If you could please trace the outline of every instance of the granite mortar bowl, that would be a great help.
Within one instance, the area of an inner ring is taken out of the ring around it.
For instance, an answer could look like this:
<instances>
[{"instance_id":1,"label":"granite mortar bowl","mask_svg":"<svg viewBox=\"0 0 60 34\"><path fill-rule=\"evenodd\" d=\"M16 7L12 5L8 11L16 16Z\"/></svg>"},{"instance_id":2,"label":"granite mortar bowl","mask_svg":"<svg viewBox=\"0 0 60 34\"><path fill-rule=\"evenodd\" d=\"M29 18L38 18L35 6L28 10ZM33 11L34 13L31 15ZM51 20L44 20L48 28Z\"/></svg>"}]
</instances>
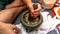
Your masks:
<instances>
[{"instance_id":1,"label":"granite mortar bowl","mask_svg":"<svg viewBox=\"0 0 60 34\"><path fill-rule=\"evenodd\" d=\"M26 9L22 11L20 15L20 20L23 26L28 30L32 31L33 30L42 24L43 20L43 16L41 14L35 19L32 17L31 17L29 13L30 13L29 9ZM34 6L35 8L37 7L35 6Z\"/></svg>"}]
</instances>

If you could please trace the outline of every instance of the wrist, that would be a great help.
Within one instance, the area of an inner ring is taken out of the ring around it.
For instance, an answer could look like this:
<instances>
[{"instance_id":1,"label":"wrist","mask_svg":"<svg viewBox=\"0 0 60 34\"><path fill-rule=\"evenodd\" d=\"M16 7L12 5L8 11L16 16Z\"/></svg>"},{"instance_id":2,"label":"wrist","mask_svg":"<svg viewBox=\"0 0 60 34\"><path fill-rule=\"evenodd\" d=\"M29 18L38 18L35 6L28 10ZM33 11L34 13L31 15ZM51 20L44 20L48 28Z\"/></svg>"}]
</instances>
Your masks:
<instances>
[{"instance_id":1,"label":"wrist","mask_svg":"<svg viewBox=\"0 0 60 34\"><path fill-rule=\"evenodd\" d=\"M23 0L26 5L32 4L33 3L32 0Z\"/></svg>"}]
</instances>

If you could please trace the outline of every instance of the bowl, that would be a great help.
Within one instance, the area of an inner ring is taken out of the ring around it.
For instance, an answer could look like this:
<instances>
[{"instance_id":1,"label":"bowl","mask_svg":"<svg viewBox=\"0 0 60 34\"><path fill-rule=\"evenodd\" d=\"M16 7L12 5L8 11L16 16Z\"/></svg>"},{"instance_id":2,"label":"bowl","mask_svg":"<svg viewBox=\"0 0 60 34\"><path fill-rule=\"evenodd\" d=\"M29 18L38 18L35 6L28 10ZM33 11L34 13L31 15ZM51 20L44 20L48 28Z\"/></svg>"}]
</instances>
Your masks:
<instances>
[{"instance_id":1,"label":"bowl","mask_svg":"<svg viewBox=\"0 0 60 34\"><path fill-rule=\"evenodd\" d=\"M21 12L20 16L20 20L22 24L27 30L31 30L32 31L33 30L42 24L43 20L43 18L41 14L35 19L34 18L30 16L29 11L30 10L26 9L22 12Z\"/></svg>"}]
</instances>

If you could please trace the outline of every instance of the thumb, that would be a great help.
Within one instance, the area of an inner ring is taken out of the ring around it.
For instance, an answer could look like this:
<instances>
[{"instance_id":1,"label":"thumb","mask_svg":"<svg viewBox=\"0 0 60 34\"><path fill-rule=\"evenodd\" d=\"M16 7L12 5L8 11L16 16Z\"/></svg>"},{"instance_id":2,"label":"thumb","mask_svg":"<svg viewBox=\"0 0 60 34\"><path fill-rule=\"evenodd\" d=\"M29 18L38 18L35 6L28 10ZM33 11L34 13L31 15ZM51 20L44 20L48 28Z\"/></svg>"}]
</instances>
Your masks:
<instances>
[{"instance_id":1,"label":"thumb","mask_svg":"<svg viewBox=\"0 0 60 34\"><path fill-rule=\"evenodd\" d=\"M28 6L30 11L33 12L34 12L33 9L34 11L33 4L29 4Z\"/></svg>"}]
</instances>

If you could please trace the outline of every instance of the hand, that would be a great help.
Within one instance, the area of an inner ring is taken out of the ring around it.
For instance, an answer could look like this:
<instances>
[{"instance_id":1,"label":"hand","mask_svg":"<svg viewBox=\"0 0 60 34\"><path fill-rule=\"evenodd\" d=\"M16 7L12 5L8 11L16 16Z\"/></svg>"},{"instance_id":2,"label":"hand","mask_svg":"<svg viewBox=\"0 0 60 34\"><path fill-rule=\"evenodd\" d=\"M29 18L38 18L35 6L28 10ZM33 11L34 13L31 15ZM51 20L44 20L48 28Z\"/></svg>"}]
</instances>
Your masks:
<instances>
[{"instance_id":1,"label":"hand","mask_svg":"<svg viewBox=\"0 0 60 34\"><path fill-rule=\"evenodd\" d=\"M32 0L23 0L24 2L27 6L27 8L28 6L31 12L31 17L32 15L35 19L39 14L41 9L41 5L37 3L38 5L38 7L35 11L33 7L34 2L33 4Z\"/></svg>"},{"instance_id":2,"label":"hand","mask_svg":"<svg viewBox=\"0 0 60 34\"><path fill-rule=\"evenodd\" d=\"M25 3L21 0L15 0L10 4L5 7L7 8L11 8L21 6L25 5L23 4Z\"/></svg>"},{"instance_id":3,"label":"hand","mask_svg":"<svg viewBox=\"0 0 60 34\"><path fill-rule=\"evenodd\" d=\"M39 16L41 8L41 5L37 3L38 6L37 9L34 10L33 4L29 4L29 8L31 13L30 13L32 17L37 18L35 17Z\"/></svg>"},{"instance_id":4,"label":"hand","mask_svg":"<svg viewBox=\"0 0 60 34\"><path fill-rule=\"evenodd\" d=\"M12 24L7 24L7 23L0 22L0 34L18 34L20 32L20 34L22 34L21 31L15 25L12 25ZM14 28L16 31L14 31ZM17 32L16 32L17 31Z\"/></svg>"}]
</instances>

